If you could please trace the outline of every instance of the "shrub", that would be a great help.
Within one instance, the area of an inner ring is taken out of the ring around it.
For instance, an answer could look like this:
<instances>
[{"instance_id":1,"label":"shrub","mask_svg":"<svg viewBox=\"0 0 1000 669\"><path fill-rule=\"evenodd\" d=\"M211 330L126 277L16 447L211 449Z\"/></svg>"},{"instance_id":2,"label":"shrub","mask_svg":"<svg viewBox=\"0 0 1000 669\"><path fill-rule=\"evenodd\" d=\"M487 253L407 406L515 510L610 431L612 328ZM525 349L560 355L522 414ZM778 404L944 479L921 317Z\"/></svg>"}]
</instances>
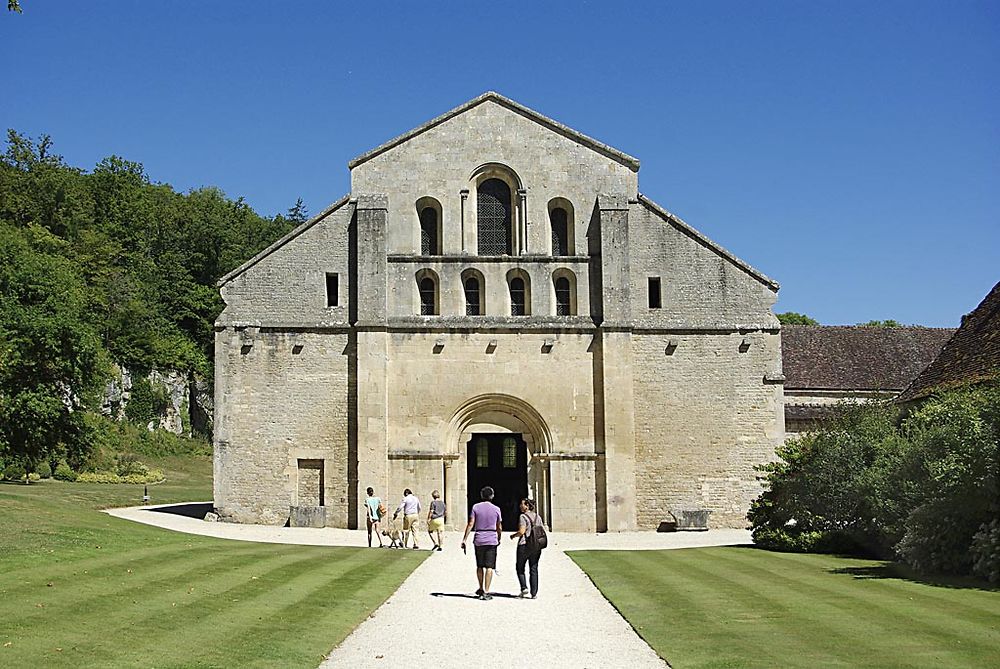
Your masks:
<instances>
[{"instance_id":1,"label":"shrub","mask_svg":"<svg viewBox=\"0 0 1000 669\"><path fill-rule=\"evenodd\" d=\"M104 471L84 472L79 475L77 481L85 483L114 484L140 484L157 483L164 480L162 472L155 470L151 470L144 474L128 474L123 476L114 471Z\"/></svg>"},{"instance_id":2,"label":"shrub","mask_svg":"<svg viewBox=\"0 0 1000 669\"><path fill-rule=\"evenodd\" d=\"M154 386L146 377L138 377L133 381L130 397L125 409L125 415L131 421L141 426L145 426L165 412L170 400L167 390L163 386L158 384Z\"/></svg>"},{"instance_id":3,"label":"shrub","mask_svg":"<svg viewBox=\"0 0 1000 669\"><path fill-rule=\"evenodd\" d=\"M53 476L56 480L73 482L77 480L77 473L72 470L66 462L63 461L58 463Z\"/></svg>"},{"instance_id":4,"label":"shrub","mask_svg":"<svg viewBox=\"0 0 1000 669\"><path fill-rule=\"evenodd\" d=\"M974 574L993 583L1000 583L1000 519L995 519L990 522L982 525L979 530L974 536L970 550L972 561L972 569Z\"/></svg>"},{"instance_id":5,"label":"shrub","mask_svg":"<svg viewBox=\"0 0 1000 669\"><path fill-rule=\"evenodd\" d=\"M37 473L36 472L32 472L28 474L28 481L31 482L37 482L41 480L41 476Z\"/></svg>"},{"instance_id":6,"label":"shrub","mask_svg":"<svg viewBox=\"0 0 1000 669\"><path fill-rule=\"evenodd\" d=\"M25 476L25 469L22 464L14 463L9 463L4 468L2 474L3 480L12 481L23 481Z\"/></svg>"},{"instance_id":7,"label":"shrub","mask_svg":"<svg viewBox=\"0 0 1000 669\"><path fill-rule=\"evenodd\" d=\"M115 471L118 475L123 477L133 475L145 476L149 471L148 467L139 460L137 456L130 454L121 454L118 458Z\"/></svg>"},{"instance_id":8,"label":"shrub","mask_svg":"<svg viewBox=\"0 0 1000 669\"><path fill-rule=\"evenodd\" d=\"M36 473L43 479L48 479L52 477L52 471L50 463L46 460L41 461L35 468Z\"/></svg>"}]
</instances>

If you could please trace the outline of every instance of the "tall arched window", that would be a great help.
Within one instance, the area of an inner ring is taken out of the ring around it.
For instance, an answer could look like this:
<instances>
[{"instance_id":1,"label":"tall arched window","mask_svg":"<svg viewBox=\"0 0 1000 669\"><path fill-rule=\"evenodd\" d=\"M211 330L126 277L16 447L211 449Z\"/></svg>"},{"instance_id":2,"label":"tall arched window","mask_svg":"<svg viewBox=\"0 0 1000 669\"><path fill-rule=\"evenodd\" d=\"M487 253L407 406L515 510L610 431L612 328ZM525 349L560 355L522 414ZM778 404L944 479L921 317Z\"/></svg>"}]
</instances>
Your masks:
<instances>
[{"instance_id":1,"label":"tall arched window","mask_svg":"<svg viewBox=\"0 0 1000 669\"><path fill-rule=\"evenodd\" d=\"M552 254L552 256L563 256L570 255L569 248L568 223L568 216L566 210L560 206L552 209L550 213Z\"/></svg>"},{"instance_id":2,"label":"tall arched window","mask_svg":"<svg viewBox=\"0 0 1000 669\"><path fill-rule=\"evenodd\" d=\"M556 302L556 315L572 315L572 299L571 284L568 278L562 276L556 278L554 282L554 286Z\"/></svg>"},{"instance_id":3,"label":"tall arched window","mask_svg":"<svg viewBox=\"0 0 1000 669\"><path fill-rule=\"evenodd\" d=\"M466 315L481 315L481 304L480 281L474 276L470 276L464 280L464 288L466 304Z\"/></svg>"},{"instance_id":4,"label":"tall arched window","mask_svg":"<svg viewBox=\"0 0 1000 669\"><path fill-rule=\"evenodd\" d=\"M420 279L418 285L420 300L420 311L421 315L437 315L436 302L437 292L436 287L436 283L433 278L426 276Z\"/></svg>"},{"instance_id":5,"label":"tall arched window","mask_svg":"<svg viewBox=\"0 0 1000 669\"><path fill-rule=\"evenodd\" d=\"M505 182L495 177L482 182L477 188L477 231L479 255L512 255L512 235L511 190Z\"/></svg>"},{"instance_id":6,"label":"tall arched window","mask_svg":"<svg viewBox=\"0 0 1000 669\"><path fill-rule=\"evenodd\" d=\"M439 255L440 253L438 234L438 214L435 208L428 206L421 210L419 215L421 238L421 255Z\"/></svg>"},{"instance_id":7,"label":"tall arched window","mask_svg":"<svg viewBox=\"0 0 1000 669\"><path fill-rule=\"evenodd\" d=\"M521 316L526 315L526 296L525 283L523 279L518 276L510 280L509 285L511 312L511 316Z\"/></svg>"}]
</instances>

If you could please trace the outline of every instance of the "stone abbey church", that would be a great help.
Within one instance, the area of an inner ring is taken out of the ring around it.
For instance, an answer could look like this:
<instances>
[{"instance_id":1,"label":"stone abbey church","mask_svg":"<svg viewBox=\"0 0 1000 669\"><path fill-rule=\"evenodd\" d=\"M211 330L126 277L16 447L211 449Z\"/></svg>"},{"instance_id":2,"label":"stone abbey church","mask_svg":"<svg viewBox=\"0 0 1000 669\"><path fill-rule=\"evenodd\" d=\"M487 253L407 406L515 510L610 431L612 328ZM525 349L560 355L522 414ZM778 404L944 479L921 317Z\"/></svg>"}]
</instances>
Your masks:
<instances>
[{"instance_id":1,"label":"stone abbey church","mask_svg":"<svg viewBox=\"0 0 1000 669\"><path fill-rule=\"evenodd\" d=\"M226 307L216 323L215 505L221 518L236 522L287 523L291 507L321 507L327 526L364 527L364 489L371 485L392 509L406 486L427 501L439 489L449 506L448 527L462 527L482 485L492 485L506 517L513 520L516 499L530 495L555 531L611 531L654 529L677 509L710 510L712 527L743 526L749 503L759 491L753 466L770 459L784 435L780 330L772 311L779 285L638 192L638 160L490 91L349 162L352 192L219 281Z\"/></svg>"}]
</instances>

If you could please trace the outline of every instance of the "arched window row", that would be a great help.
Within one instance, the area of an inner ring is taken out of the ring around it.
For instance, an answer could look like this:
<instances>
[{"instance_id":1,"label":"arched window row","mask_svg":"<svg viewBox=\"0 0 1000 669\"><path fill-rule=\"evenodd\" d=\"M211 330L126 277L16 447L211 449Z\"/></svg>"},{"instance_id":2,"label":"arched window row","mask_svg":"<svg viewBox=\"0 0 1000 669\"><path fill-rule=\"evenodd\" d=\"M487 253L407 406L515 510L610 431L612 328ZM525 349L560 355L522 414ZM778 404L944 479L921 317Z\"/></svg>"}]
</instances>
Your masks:
<instances>
[{"instance_id":1,"label":"arched window row","mask_svg":"<svg viewBox=\"0 0 1000 669\"><path fill-rule=\"evenodd\" d=\"M521 189L517 178L497 169L484 173L475 190L476 214L475 229L477 254L481 256L519 255L527 249L525 190ZM550 254L557 257L575 255L575 215L572 203L567 198L557 197L550 200L547 207L549 228ZM416 200L420 255L442 255L443 213L439 200L427 195ZM462 195L462 226L465 227L465 196Z\"/></svg>"},{"instance_id":2,"label":"arched window row","mask_svg":"<svg viewBox=\"0 0 1000 669\"><path fill-rule=\"evenodd\" d=\"M512 316L528 316L532 314L531 280L527 273L519 269L509 271L506 280L506 290L508 313ZM565 269L561 269L552 274L553 316L568 316L577 314L576 282L573 273ZM466 316L487 315L485 304L486 287L484 277L478 270L468 269L461 274L461 284ZM418 272L416 278L420 316L440 315L440 283L436 274L431 270L426 269Z\"/></svg>"}]
</instances>

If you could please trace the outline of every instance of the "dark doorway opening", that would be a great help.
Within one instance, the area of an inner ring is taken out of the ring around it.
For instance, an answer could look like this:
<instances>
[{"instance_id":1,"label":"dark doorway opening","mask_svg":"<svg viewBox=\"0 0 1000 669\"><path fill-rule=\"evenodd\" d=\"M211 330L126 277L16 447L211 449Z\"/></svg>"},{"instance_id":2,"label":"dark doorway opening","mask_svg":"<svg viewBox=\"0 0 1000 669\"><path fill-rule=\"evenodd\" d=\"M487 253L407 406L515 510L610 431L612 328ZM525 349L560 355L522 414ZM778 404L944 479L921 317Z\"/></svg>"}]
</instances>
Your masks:
<instances>
[{"instance_id":1,"label":"dark doorway opening","mask_svg":"<svg viewBox=\"0 0 1000 669\"><path fill-rule=\"evenodd\" d=\"M490 486L494 489L495 496L493 502L501 509L504 531L513 531L517 529L519 514L519 501L528 495L527 466L527 450L525 442L520 434L500 433L474 433L468 444L467 472L468 490L468 508L481 501L480 492L483 487Z\"/></svg>"}]
</instances>

